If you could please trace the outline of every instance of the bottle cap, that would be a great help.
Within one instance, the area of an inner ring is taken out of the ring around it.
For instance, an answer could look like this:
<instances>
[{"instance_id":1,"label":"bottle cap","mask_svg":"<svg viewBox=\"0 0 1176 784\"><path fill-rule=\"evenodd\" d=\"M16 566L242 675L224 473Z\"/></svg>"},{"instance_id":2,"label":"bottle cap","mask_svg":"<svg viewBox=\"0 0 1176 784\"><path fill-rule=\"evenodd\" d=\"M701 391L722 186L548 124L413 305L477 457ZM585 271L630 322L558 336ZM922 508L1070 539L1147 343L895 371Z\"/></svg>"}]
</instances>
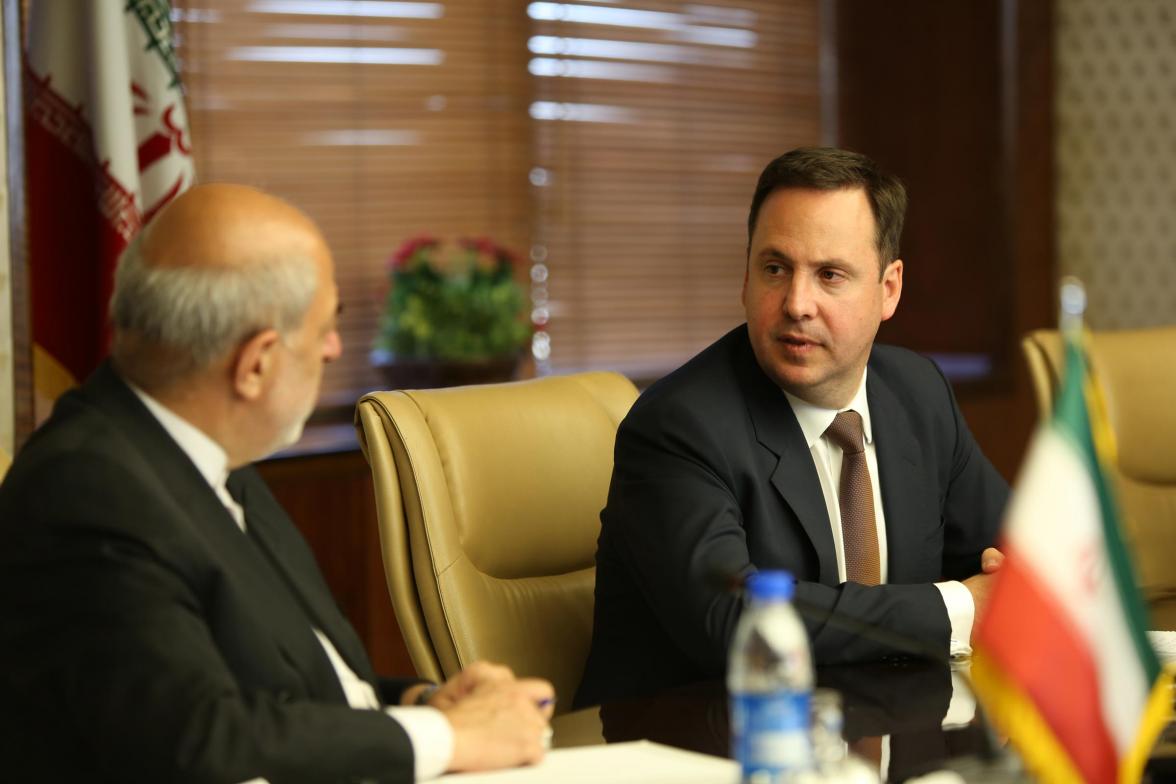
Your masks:
<instances>
[{"instance_id":1,"label":"bottle cap","mask_svg":"<svg viewBox=\"0 0 1176 784\"><path fill-rule=\"evenodd\" d=\"M756 572L748 577L746 583L747 590L751 599L758 601L782 600L787 601L793 597L795 586L795 580L790 572L783 570L765 570Z\"/></svg>"}]
</instances>

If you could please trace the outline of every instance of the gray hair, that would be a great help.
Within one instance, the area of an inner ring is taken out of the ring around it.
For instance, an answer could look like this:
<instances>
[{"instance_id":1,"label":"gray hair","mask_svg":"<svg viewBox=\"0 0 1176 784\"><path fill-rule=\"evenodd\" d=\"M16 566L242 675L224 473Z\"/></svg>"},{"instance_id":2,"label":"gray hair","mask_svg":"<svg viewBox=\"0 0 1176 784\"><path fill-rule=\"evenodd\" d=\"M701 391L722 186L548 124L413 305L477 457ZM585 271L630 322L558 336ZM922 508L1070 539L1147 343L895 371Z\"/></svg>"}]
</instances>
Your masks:
<instances>
[{"instance_id":1,"label":"gray hair","mask_svg":"<svg viewBox=\"0 0 1176 784\"><path fill-rule=\"evenodd\" d=\"M275 328L284 338L301 326L317 289L317 271L313 260L306 256L286 256L238 265L205 265L161 267L148 264L141 253L141 232L125 249L116 270L109 314L116 333L112 352L117 362L125 366L137 364L131 354L146 346L164 351L170 358L165 375L171 378L206 368L250 336L266 328Z\"/></svg>"}]
</instances>

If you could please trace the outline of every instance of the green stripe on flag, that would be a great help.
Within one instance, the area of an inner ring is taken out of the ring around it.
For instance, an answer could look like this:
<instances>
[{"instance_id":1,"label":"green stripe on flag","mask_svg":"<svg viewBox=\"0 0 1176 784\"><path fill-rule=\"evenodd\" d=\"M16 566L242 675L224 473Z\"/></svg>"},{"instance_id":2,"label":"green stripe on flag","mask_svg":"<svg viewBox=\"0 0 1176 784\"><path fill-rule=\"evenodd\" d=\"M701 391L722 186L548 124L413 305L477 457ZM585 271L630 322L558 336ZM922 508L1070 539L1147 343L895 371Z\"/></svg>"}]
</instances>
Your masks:
<instances>
[{"instance_id":1,"label":"green stripe on flag","mask_svg":"<svg viewBox=\"0 0 1176 784\"><path fill-rule=\"evenodd\" d=\"M1059 433L1073 444L1080 458L1086 466L1097 493L1107 558L1127 627L1148 684L1153 684L1160 675L1160 663L1146 635L1147 614L1137 588L1131 560L1121 536L1114 492L1107 478L1106 461L1097 447L1093 434L1093 425L1105 426L1102 412L1097 409L1092 414L1087 385L1097 394L1094 380L1087 369L1084 352L1076 340L1066 335L1064 376L1051 424Z\"/></svg>"}]
</instances>

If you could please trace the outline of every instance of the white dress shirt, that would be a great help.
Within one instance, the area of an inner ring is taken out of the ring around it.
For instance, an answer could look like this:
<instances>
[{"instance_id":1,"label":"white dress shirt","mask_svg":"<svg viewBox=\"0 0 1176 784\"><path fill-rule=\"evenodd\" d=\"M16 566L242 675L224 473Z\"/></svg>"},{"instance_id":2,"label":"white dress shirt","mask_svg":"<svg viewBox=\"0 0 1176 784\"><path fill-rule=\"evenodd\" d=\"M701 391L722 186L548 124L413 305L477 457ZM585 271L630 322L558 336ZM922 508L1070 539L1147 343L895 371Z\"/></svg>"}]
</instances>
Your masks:
<instances>
[{"instance_id":1,"label":"white dress shirt","mask_svg":"<svg viewBox=\"0 0 1176 784\"><path fill-rule=\"evenodd\" d=\"M200 472L242 531L246 531L245 510L233 499L226 486L229 471L227 454L221 446L202 431L176 414L133 384L126 382ZM451 725L441 712L431 707L415 706L385 707L385 712L400 724L408 736L413 749L415 778L419 781L434 778L444 772L452 759L454 740ZM312 627L338 678L350 707L358 709L379 709L379 701L372 686L354 673L322 631ZM246 784L263 784L263 780L257 779Z\"/></svg>"},{"instance_id":2,"label":"white dress shirt","mask_svg":"<svg viewBox=\"0 0 1176 784\"><path fill-rule=\"evenodd\" d=\"M843 452L823 434L840 411L854 410L861 416L865 441L864 448L873 494L882 583L888 582L886 522L880 487L876 451L866 390L867 369L864 373L858 389L848 406L835 410L816 406L784 392L804 435L817 471L832 531L840 582L846 582L846 571L839 502L839 492ZM970 639L975 610L971 593L960 581L934 583L943 598L951 626L950 656L964 656L971 654Z\"/></svg>"}]
</instances>

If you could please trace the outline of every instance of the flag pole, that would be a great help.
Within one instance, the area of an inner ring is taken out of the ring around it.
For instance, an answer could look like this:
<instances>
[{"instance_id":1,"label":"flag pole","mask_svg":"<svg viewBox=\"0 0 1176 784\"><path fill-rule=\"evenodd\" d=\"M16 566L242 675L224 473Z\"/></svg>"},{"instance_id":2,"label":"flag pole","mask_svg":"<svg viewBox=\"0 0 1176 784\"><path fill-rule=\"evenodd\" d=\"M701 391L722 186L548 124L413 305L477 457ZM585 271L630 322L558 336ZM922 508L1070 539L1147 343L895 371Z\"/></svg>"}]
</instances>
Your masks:
<instances>
[{"instance_id":1,"label":"flag pole","mask_svg":"<svg viewBox=\"0 0 1176 784\"><path fill-rule=\"evenodd\" d=\"M1080 338L1087 301L1085 289L1081 280L1074 276L1066 276L1061 279L1059 287L1059 331L1066 337L1081 343Z\"/></svg>"}]
</instances>

